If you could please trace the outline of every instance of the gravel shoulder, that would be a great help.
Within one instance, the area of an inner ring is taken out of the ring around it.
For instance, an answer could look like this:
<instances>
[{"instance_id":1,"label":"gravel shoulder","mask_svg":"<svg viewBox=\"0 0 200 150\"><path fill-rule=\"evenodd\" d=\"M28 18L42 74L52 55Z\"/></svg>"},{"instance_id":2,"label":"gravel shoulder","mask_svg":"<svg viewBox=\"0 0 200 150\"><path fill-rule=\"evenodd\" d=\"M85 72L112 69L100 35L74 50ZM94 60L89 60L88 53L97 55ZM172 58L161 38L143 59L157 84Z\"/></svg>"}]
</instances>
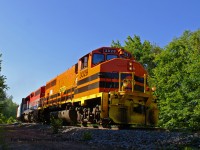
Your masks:
<instances>
[{"instance_id":1,"label":"gravel shoulder","mask_svg":"<svg viewBox=\"0 0 200 150\"><path fill-rule=\"evenodd\" d=\"M85 128L66 126L61 129L58 134L52 134L52 131L49 125L33 124L19 124L17 125L0 125L0 149L17 149L38 150L36 149L43 150L66 149L70 148L72 150L80 149L84 150L93 149L101 150L114 149L118 150L119 149L154 149L200 149L200 132L175 132L163 131L141 130L117 130L105 129Z\"/></svg>"}]
</instances>

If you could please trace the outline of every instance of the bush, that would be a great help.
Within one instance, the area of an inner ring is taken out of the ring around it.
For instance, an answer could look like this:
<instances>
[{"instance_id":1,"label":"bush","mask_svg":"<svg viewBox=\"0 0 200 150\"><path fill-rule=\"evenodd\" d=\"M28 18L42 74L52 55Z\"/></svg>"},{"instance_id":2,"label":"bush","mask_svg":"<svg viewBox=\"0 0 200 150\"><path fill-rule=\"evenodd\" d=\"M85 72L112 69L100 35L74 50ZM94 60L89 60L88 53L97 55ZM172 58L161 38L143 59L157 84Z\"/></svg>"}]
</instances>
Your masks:
<instances>
[{"instance_id":1,"label":"bush","mask_svg":"<svg viewBox=\"0 0 200 150\"><path fill-rule=\"evenodd\" d=\"M62 119L57 119L53 117L50 118L50 123L52 130L54 134L57 134L59 129L63 128L62 127L63 122Z\"/></svg>"},{"instance_id":2,"label":"bush","mask_svg":"<svg viewBox=\"0 0 200 150\"><path fill-rule=\"evenodd\" d=\"M83 135L83 140L91 140L92 139L92 135L91 132L84 132Z\"/></svg>"},{"instance_id":3,"label":"bush","mask_svg":"<svg viewBox=\"0 0 200 150\"><path fill-rule=\"evenodd\" d=\"M0 114L0 124L5 124L6 122L6 118L1 112Z\"/></svg>"},{"instance_id":4,"label":"bush","mask_svg":"<svg viewBox=\"0 0 200 150\"><path fill-rule=\"evenodd\" d=\"M7 124L11 124L17 121L12 117L11 117L7 120Z\"/></svg>"}]
</instances>

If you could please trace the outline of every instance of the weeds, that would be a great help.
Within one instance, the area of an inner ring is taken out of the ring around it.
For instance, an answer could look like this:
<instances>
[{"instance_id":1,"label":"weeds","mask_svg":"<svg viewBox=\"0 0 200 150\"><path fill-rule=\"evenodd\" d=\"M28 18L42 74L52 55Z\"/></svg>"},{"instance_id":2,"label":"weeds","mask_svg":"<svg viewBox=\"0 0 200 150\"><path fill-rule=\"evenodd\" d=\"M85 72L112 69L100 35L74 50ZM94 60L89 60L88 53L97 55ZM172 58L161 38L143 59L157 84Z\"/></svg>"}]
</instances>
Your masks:
<instances>
[{"instance_id":1,"label":"weeds","mask_svg":"<svg viewBox=\"0 0 200 150\"><path fill-rule=\"evenodd\" d=\"M62 127L63 122L62 119L57 118L59 119L57 119L52 116L50 119L50 123L53 133L56 134L58 133L59 129L63 128Z\"/></svg>"},{"instance_id":2,"label":"weeds","mask_svg":"<svg viewBox=\"0 0 200 150\"><path fill-rule=\"evenodd\" d=\"M91 140L92 139L92 135L91 132L87 131L83 133L83 139L84 141Z\"/></svg>"}]
</instances>

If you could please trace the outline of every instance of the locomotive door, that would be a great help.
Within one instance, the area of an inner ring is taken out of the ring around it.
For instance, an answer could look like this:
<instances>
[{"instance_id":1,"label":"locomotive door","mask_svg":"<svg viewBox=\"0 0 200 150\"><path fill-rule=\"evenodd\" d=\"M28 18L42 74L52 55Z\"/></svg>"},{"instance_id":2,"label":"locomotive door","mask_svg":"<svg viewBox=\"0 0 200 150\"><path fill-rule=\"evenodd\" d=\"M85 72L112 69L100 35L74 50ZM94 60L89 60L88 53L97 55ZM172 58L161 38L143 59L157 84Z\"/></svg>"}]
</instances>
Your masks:
<instances>
[{"instance_id":1,"label":"locomotive door","mask_svg":"<svg viewBox=\"0 0 200 150\"><path fill-rule=\"evenodd\" d=\"M83 78L88 75L88 68L90 67L89 64L90 64L89 61L89 54L86 55L79 60L79 67L78 65L79 71L79 77L80 79Z\"/></svg>"}]
</instances>

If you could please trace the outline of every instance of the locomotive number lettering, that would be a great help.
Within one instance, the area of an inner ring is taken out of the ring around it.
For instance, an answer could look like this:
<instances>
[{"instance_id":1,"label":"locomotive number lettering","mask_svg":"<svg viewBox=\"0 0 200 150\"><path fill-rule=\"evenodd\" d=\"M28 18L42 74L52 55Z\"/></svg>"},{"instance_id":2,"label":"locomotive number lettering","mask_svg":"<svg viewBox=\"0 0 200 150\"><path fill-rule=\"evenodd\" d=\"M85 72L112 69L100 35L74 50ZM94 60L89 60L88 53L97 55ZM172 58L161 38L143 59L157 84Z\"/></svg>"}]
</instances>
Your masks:
<instances>
[{"instance_id":1,"label":"locomotive number lettering","mask_svg":"<svg viewBox=\"0 0 200 150\"><path fill-rule=\"evenodd\" d=\"M116 50L110 49L104 49L104 53L116 53Z\"/></svg>"},{"instance_id":2,"label":"locomotive number lettering","mask_svg":"<svg viewBox=\"0 0 200 150\"><path fill-rule=\"evenodd\" d=\"M129 53L125 52L124 51L124 56L130 58L128 57L132 57L131 56Z\"/></svg>"},{"instance_id":3,"label":"locomotive number lettering","mask_svg":"<svg viewBox=\"0 0 200 150\"><path fill-rule=\"evenodd\" d=\"M87 76L88 74L88 69L84 70L80 72L80 76L81 78Z\"/></svg>"}]
</instances>

